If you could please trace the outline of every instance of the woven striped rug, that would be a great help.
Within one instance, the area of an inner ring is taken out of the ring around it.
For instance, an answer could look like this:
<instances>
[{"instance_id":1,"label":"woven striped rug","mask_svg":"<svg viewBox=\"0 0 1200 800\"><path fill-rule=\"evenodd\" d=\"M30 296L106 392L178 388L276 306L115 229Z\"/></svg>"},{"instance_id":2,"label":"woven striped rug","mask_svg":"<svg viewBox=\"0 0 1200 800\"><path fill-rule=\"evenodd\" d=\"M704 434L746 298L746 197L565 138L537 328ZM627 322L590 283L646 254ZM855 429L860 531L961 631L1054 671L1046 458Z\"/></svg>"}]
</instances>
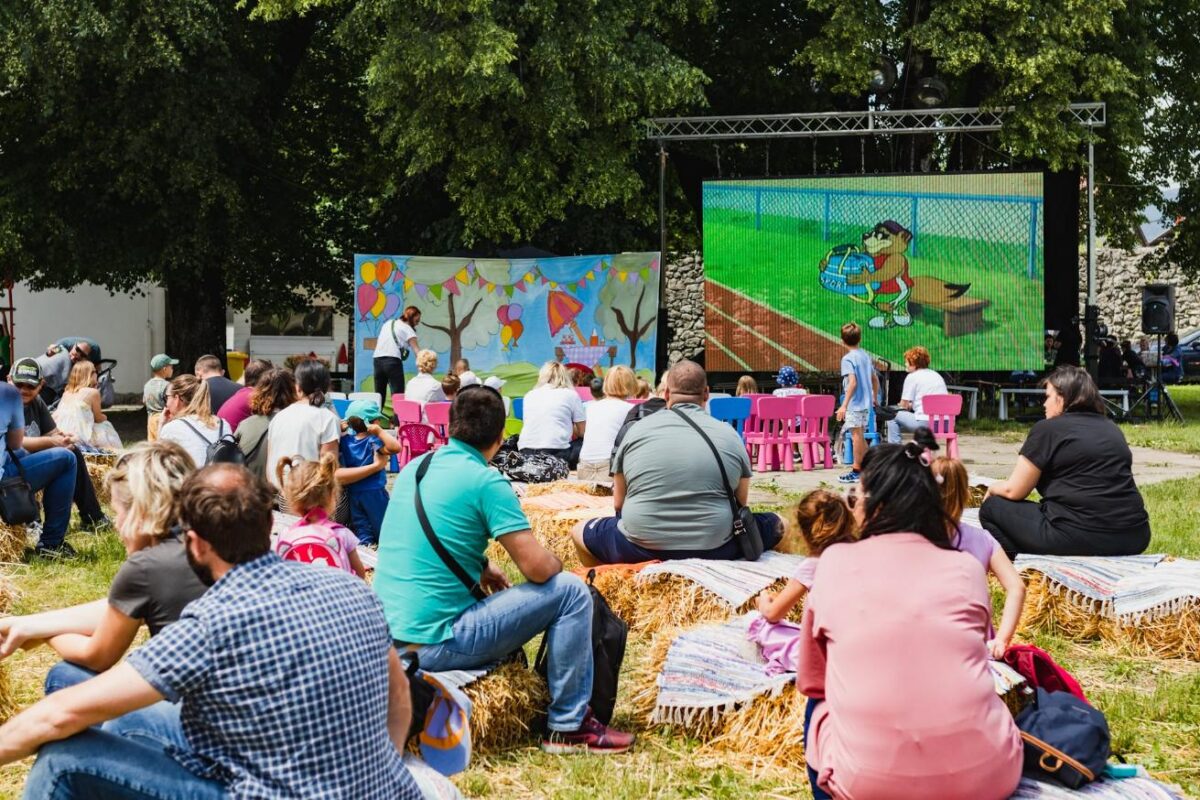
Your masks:
<instances>
[{"instance_id":1,"label":"woven striped rug","mask_svg":"<svg viewBox=\"0 0 1200 800\"><path fill-rule=\"evenodd\" d=\"M1117 585L1113 604L1114 612L1120 622L1127 624L1138 624L1144 620L1153 620L1180 613L1190 604L1200 602L1200 561L1181 559L1159 564L1155 568L1122 579Z\"/></svg>"},{"instance_id":2,"label":"woven striped rug","mask_svg":"<svg viewBox=\"0 0 1200 800\"><path fill-rule=\"evenodd\" d=\"M1089 784L1078 790L1072 790L1055 783L1037 781L1023 776L1016 792L1011 796L1012 800L1074 800L1078 798L1090 798L1094 800L1182 800L1183 795L1177 793L1165 784L1149 778L1138 777L1119 780L1104 780Z\"/></svg>"},{"instance_id":3,"label":"woven striped rug","mask_svg":"<svg viewBox=\"0 0 1200 800\"><path fill-rule=\"evenodd\" d=\"M663 575L679 576L696 583L722 599L734 609L738 609L760 592L779 580L793 575L805 556L784 554L771 551L765 553L756 561L723 561L703 559L684 559L660 562L647 567L638 574L635 582L643 584Z\"/></svg>"},{"instance_id":4,"label":"woven striped rug","mask_svg":"<svg viewBox=\"0 0 1200 800\"><path fill-rule=\"evenodd\" d=\"M1115 557L1081 556L1047 556L1022 554L1013 562L1019 572L1037 572L1043 574L1057 590L1065 592L1070 600L1103 616L1112 616L1114 596L1121 581L1152 570L1166 557L1161 554L1149 554Z\"/></svg>"}]
</instances>

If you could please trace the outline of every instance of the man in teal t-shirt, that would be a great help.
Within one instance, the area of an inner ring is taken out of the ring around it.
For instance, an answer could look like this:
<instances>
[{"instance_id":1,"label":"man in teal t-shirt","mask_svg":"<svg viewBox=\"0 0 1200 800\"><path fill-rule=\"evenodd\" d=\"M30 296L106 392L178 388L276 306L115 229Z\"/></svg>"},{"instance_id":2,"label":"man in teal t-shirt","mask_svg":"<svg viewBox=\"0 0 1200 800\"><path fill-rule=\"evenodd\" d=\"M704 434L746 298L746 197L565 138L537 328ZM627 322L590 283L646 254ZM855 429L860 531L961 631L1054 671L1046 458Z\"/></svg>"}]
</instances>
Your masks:
<instances>
[{"instance_id":1,"label":"man in teal t-shirt","mask_svg":"<svg viewBox=\"0 0 1200 800\"><path fill-rule=\"evenodd\" d=\"M506 415L501 395L489 387L477 386L461 389L452 406L448 445L410 464L397 478L382 526L374 588L383 605L396 646L416 651L422 668L432 671L479 669L502 659L540 633L546 632L551 703L543 749L552 753L614 753L628 751L635 737L603 726L589 711L594 667L591 639L593 609L589 589L577 576L563 572L561 562L535 539L510 483L488 463L502 443ZM420 497L434 535L448 554L487 597L478 599L431 546L416 511L417 473L427 458L430 464L419 485ZM484 554L492 539L499 541L528 582L513 587Z\"/></svg>"},{"instance_id":2,"label":"man in teal t-shirt","mask_svg":"<svg viewBox=\"0 0 1200 800\"><path fill-rule=\"evenodd\" d=\"M842 326L841 337L847 351L841 361L841 373L844 383L843 400L836 413L837 420L844 422L844 426L851 431L853 446L853 464L851 470L837 478L842 483L857 483L867 448L865 433L874 399L878 394L878 380L871 359L859 346L861 339L861 328L852 322Z\"/></svg>"}]
</instances>

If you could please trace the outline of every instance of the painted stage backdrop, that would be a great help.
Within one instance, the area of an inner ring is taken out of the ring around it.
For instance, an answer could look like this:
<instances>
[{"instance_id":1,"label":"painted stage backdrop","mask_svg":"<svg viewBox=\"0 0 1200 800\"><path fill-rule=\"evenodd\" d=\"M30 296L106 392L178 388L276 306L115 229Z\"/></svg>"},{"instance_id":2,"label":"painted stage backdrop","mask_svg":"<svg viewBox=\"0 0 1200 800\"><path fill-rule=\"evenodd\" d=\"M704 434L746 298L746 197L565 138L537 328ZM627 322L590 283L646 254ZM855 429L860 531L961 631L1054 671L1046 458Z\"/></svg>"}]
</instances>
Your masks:
<instances>
[{"instance_id":1,"label":"painted stage backdrop","mask_svg":"<svg viewBox=\"0 0 1200 800\"><path fill-rule=\"evenodd\" d=\"M382 326L412 304L423 312L416 332L420 346L439 353L438 374L442 374L460 358L468 358L473 371L480 376L497 375L509 381L504 394L522 393L532 386L540 365L550 359L606 369L615 364L629 365L650 375L654 368L661 269L659 252L529 259L483 259L389 255L355 255L354 267L356 299L354 380L359 390L374 391L372 356ZM408 376L416 373L414 353L405 364Z\"/></svg>"}]
</instances>

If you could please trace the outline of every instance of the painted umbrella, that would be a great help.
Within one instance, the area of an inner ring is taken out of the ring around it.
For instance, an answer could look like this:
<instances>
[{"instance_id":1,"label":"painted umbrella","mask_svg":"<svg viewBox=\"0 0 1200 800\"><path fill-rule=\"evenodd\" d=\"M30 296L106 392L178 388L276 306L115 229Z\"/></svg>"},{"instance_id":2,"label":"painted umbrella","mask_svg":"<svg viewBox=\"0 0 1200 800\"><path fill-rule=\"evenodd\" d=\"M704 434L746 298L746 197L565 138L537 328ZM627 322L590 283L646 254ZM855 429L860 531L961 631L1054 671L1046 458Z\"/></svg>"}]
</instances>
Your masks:
<instances>
[{"instance_id":1,"label":"painted umbrella","mask_svg":"<svg viewBox=\"0 0 1200 800\"><path fill-rule=\"evenodd\" d=\"M575 321L576 316L584 309L584 304L577 298L563 291L550 291L547 298L548 310L548 315L551 337L555 337L563 327L569 325L575 333L580 343L586 342L582 332Z\"/></svg>"}]
</instances>

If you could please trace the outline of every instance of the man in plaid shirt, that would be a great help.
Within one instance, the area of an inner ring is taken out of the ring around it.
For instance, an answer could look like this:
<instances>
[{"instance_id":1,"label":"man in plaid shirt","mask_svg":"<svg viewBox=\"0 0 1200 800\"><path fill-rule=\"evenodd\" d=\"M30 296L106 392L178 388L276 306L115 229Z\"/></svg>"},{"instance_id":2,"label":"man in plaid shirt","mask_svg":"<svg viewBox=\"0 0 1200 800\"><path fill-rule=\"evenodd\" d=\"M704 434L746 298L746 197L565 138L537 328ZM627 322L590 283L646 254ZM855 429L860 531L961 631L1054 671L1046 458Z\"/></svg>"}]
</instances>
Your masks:
<instances>
[{"instance_id":1,"label":"man in plaid shirt","mask_svg":"<svg viewBox=\"0 0 1200 800\"><path fill-rule=\"evenodd\" d=\"M0 727L0 762L7 763L41 750L26 786L25 797L216 798L377 798L417 800L423 796L401 758L411 715L408 686L378 600L364 582L343 572L279 559L269 551L272 491L243 467L220 463L191 475L180 492L181 517L193 570L212 588L186 608L180 618L118 665L89 681L52 694ZM121 716L116 728L91 728ZM117 729L140 735L118 736Z\"/></svg>"}]
</instances>

